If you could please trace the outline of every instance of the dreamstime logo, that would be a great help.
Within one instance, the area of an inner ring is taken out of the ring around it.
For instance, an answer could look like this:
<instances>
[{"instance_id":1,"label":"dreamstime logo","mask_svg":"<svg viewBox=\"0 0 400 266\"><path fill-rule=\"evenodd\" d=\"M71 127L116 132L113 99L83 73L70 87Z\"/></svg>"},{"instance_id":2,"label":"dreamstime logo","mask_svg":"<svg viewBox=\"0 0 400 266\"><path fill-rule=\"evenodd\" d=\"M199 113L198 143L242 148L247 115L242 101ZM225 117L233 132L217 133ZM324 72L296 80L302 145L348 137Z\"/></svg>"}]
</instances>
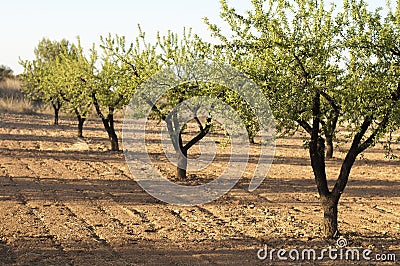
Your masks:
<instances>
[{"instance_id":1,"label":"dreamstime logo","mask_svg":"<svg viewBox=\"0 0 400 266\"><path fill-rule=\"evenodd\" d=\"M396 255L393 253L382 253L374 255L372 250L368 249L349 248L348 245L347 239L340 237L336 242L336 247L332 247L330 246L319 251L312 248L302 248L304 249L293 248L289 250L285 249L275 249L273 248L269 249L267 245L257 251L257 258L260 260L264 260L268 259L271 261L275 260L284 261L289 261L287 260L295 261L306 260L311 261L328 259L333 261L337 260L358 261L362 260L369 261L383 261L392 262L396 261Z\"/></svg>"},{"instance_id":2,"label":"dreamstime logo","mask_svg":"<svg viewBox=\"0 0 400 266\"><path fill-rule=\"evenodd\" d=\"M174 65L159 72L143 83L133 96L131 101L126 109L123 126L122 136L125 158L131 173L139 185L148 193L158 199L171 204L182 205L195 205L210 202L220 197L229 191L239 180L246 168L248 161L250 149L248 134L245 123L239 113L227 103L217 97L207 96L196 96L180 102L167 114L165 118L174 118L180 129L184 127L190 120L201 117L208 117L220 124L230 137L230 156L228 164L218 177L208 183L196 186L188 186L176 184L160 174L155 168L147 151L146 142L148 119L157 102L165 100L165 95L173 89L184 84L197 84L201 83L228 89L241 97L250 108L260 127L259 136L261 145L259 150L257 167L253 174L249 187L249 191L253 191L262 183L272 163L275 149L275 128L274 119L267 100L257 85L240 72L225 65L211 64L197 61L182 65ZM206 138L199 143L200 155L194 159L186 157L188 164L188 170L200 171L213 162L216 151L215 142ZM166 156L171 163L177 165L177 155L174 149L174 141L165 123L160 131L162 147Z\"/></svg>"},{"instance_id":3,"label":"dreamstime logo","mask_svg":"<svg viewBox=\"0 0 400 266\"><path fill-rule=\"evenodd\" d=\"M339 248L343 248L347 246L348 244L347 239L346 239L342 237L341 237L337 239L337 243L336 243Z\"/></svg>"}]
</instances>

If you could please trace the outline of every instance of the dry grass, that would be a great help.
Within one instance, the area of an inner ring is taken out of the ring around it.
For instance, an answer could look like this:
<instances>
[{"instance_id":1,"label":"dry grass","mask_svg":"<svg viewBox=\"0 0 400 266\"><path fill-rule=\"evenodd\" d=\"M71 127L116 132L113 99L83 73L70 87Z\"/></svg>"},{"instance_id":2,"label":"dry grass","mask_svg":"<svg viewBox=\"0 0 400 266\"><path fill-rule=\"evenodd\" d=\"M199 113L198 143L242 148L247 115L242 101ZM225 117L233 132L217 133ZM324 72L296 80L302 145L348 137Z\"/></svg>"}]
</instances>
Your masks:
<instances>
[{"instance_id":1,"label":"dry grass","mask_svg":"<svg viewBox=\"0 0 400 266\"><path fill-rule=\"evenodd\" d=\"M26 99L21 91L21 85L19 80L14 78L8 78L0 81L0 113L15 113L32 114L36 113L36 109L30 100Z\"/></svg>"}]
</instances>

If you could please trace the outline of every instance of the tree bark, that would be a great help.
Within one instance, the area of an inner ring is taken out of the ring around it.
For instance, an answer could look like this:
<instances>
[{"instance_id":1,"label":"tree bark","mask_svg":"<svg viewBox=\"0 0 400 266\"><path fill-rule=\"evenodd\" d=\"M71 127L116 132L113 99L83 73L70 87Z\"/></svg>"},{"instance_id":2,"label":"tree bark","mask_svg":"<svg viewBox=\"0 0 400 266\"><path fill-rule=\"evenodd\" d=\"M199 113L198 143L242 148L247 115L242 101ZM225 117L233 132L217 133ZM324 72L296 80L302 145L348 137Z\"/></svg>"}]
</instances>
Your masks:
<instances>
[{"instance_id":1,"label":"tree bark","mask_svg":"<svg viewBox=\"0 0 400 266\"><path fill-rule=\"evenodd\" d=\"M247 126L246 128L248 135L248 139L250 144L255 144L255 134L252 129L251 126Z\"/></svg>"},{"instance_id":2,"label":"tree bark","mask_svg":"<svg viewBox=\"0 0 400 266\"><path fill-rule=\"evenodd\" d=\"M78 136L79 138L83 138L83 125L86 119L81 117L78 117Z\"/></svg>"},{"instance_id":3,"label":"tree bark","mask_svg":"<svg viewBox=\"0 0 400 266\"><path fill-rule=\"evenodd\" d=\"M108 116L108 120L110 125L110 128L109 135L111 143L112 151L119 151L119 147L117 133L116 135L114 124L114 119L113 114L114 110L110 108L110 112Z\"/></svg>"},{"instance_id":4,"label":"tree bark","mask_svg":"<svg viewBox=\"0 0 400 266\"><path fill-rule=\"evenodd\" d=\"M111 150L114 151L119 151L119 147L117 134L115 132L114 123L113 112L114 114L114 109L113 107L109 107L109 109L107 117L105 117L101 110L100 106L97 100L97 98L95 92L93 92L92 95L93 103L95 107L96 111L98 115L101 119L103 123L105 129L108 135L111 145Z\"/></svg>"},{"instance_id":5,"label":"tree bark","mask_svg":"<svg viewBox=\"0 0 400 266\"><path fill-rule=\"evenodd\" d=\"M59 125L59 109L53 106L54 108L54 125Z\"/></svg>"},{"instance_id":6,"label":"tree bark","mask_svg":"<svg viewBox=\"0 0 400 266\"><path fill-rule=\"evenodd\" d=\"M326 135L326 141L325 139L326 143L325 150L326 154L325 155L326 159L332 159L333 157L333 153L334 149L333 144L333 139L331 135Z\"/></svg>"},{"instance_id":7,"label":"tree bark","mask_svg":"<svg viewBox=\"0 0 400 266\"><path fill-rule=\"evenodd\" d=\"M211 125L211 117L208 117L206 121L206 126L203 126L200 121L197 117L195 119L199 126L200 132L193 138L189 142L184 145L182 139L182 129L179 124L176 112L171 116L165 117L164 120L166 122L169 134L178 158L177 167L176 178L181 179L187 179L187 163L188 165L187 156L188 150L194 145L204 138L208 133L210 129Z\"/></svg>"},{"instance_id":8,"label":"tree bark","mask_svg":"<svg viewBox=\"0 0 400 266\"><path fill-rule=\"evenodd\" d=\"M109 137L111 145L111 150L114 151L119 151L118 137L117 136L115 132L115 131L114 127L110 127Z\"/></svg>"},{"instance_id":9,"label":"tree bark","mask_svg":"<svg viewBox=\"0 0 400 266\"><path fill-rule=\"evenodd\" d=\"M325 140L319 135L320 131L319 129L320 125L320 117L321 113L320 106L320 94L317 92L313 100L313 124L310 132L311 134L310 146L309 149L312 169L314 174L315 180L318 190L320 196L325 196L329 195L329 191L328 186L326 173L324 152L325 150Z\"/></svg>"},{"instance_id":10,"label":"tree bark","mask_svg":"<svg viewBox=\"0 0 400 266\"><path fill-rule=\"evenodd\" d=\"M119 151L118 137L115 131L113 118L113 114L110 113L107 118L102 117L102 121L105 128L107 132L110 142L112 151Z\"/></svg>"},{"instance_id":11,"label":"tree bark","mask_svg":"<svg viewBox=\"0 0 400 266\"><path fill-rule=\"evenodd\" d=\"M334 198L328 187L325 164L325 140L320 135L320 127L321 119L320 121L321 111L320 94L318 91L313 98L313 124L310 130L311 135L310 148L310 157L316 184L317 185L321 206L323 210L324 216L322 224L323 228L323 233L326 238L333 239L337 234L338 227L337 224L337 206L339 197Z\"/></svg>"},{"instance_id":12,"label":"tree bark","mask_svg":"<svg viewBox=\"0 0 400 266\"><path fill-rule=\"evenodd\" d=\"M255 140L254 136L249 136L249 140L250 144L255 144Z\"/></svg>"},{"instance_id":13,"label":"tree bark","mask_svg":"<svg viewBox=\"0 0 400 266\"><path fill-rule=\"evenodd\" d=\"M61 107L61 105L60 101L57 100L55 103L52 103L53 108L54 112L54 125L59 125L59 111Z\"/></svg>"},{"instance_id":14,"label":"tree bark","mask_svg":"<svg viewBox=\"0 0 400 266\"><path fill-rule=\"evenodd\" d=\"M177 178L182 180L187 178L187 163L188 165L187 156L187 150L183 149L181 149L181 152L178 152L177 169L176 176Z\"/></svg>"},{"instance_id":15,"label":"tree bark","mask_svg":"<svg viewBox=\"0 0 400 266\"><path fill-rule=\"evenodd\" d=\"M338 200L334 199L331 194L330 196L325 196L321 197L321 203L323 210L324 217L323 220L322 226L323 234L326 238L331 239L335 238L338 234Z\"/></svg>"},{"instance_id":16,"label":"tree bark","mask_svg":"<svg viewBox=\"0 0 400 266\"><path fill-rule=\"evenodd\" d=\"M321 95L322 96L329 102L332 108L332 111L328 113L326 122L321 121L326 140L326 152L325 156L327 160L333 158L333 153L334 149L333 142L335 132L339 118L340 114L340 108L333 97L329 96L326 92L320 91Z\"/></svg>"},{"instance_id":17,"label":"tree bark","mask_svg":"<svg viewBox=\"0 0 400 266\"><path fill-rule=\"evenodd\" d=\"M75 113L78 121L78 138L83 138L83 125L86 119L86 118L81 115L78 109L75 109Z\"/></svg>"}]
</instances>

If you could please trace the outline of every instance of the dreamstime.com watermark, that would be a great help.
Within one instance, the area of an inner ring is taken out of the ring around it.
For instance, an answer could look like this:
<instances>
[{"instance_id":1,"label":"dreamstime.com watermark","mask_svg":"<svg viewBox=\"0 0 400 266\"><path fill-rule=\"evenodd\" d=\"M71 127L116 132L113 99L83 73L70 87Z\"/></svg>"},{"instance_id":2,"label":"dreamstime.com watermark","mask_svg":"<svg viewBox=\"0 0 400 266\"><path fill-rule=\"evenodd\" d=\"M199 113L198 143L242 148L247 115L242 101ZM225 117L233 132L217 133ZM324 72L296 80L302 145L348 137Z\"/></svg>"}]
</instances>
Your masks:
<instances>
[{"instance_id":1,"label":"dreamstime.com watermark","mask_svg":"<svg viewBox=\"0 0 400 266\"><path fill-rule=\"evenodd\" d=\"M122 132L122 140L126 162L134 179L147 193L160 200L170 204L187 206L207 203L217 199L231 190L241 177L246 169L250 153L250 146L247 125L240 112L244 110L233 108L217 95L204 93L181 101L165 117L174 118L178 128L184 128L189 121L203 117L210 118L222 126L228 134L230 147L229 153L230 157L225 168L217 178L205 184L194 186L186 186L172 182L155 169L146 145L146 139L149 131L148 126L148 120L154 110L157 103L161 102L165 103L166 95L175 89L188 84L195 88L197 84L208 84L212 88L223 88L240 97L247 105L248 111L252 112L259 126L258 140L259 146L258 162L249 185L249 191L255 190L262 182L266 176L274 158L275 146L275 123L268 101L258 86L244 74L228 66L199 61L195 61L182 65L173 65L162 70L151 77L137 89L126 109ZM201 155L195 158L187 158L188 171L200 171L213 163L216 153L215 141L202 141L199 144ZM175 148L168 123L165 119L160 132L163 151L169 161L176 166L178 160L183 153L177 154L171 146Z\"/></svg>"},{"instance_id":2,"label":"dreamstime.com watermark","mask_svg":"<svg viewBox=\"0 0 400 266\"><path fill-rule=\"evenodd\" d=\"M281 249L270 248L266 245L257 251L257 258L262 261L266 260L271 261L320 261L324 260L339 261L358 261L391 262L396 262L396 254L392 253L374 253L374 251L370 249L354 248L347 247L347 240L344 238L339 238L336 243L336 247L330 247L319 250L311 248L303 248Z\"/></svg>"}]
</instances>

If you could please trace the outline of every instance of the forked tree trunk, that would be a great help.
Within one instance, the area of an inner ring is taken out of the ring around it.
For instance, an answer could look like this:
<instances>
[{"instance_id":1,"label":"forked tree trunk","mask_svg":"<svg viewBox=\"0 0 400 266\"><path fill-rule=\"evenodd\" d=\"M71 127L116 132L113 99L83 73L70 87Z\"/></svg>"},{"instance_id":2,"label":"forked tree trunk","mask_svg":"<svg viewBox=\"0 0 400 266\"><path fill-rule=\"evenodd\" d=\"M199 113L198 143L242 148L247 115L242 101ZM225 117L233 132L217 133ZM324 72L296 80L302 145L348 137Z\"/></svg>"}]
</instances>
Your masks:
<instances>
[{"instance_id":1,"label":"forked tree trunk","mask_svg":"<svg viewBox=\"0 0 400 266\"><path fill-rule=\"evenodd\" d=\"M315 179L320 197L320 202L324 213L323 224L323 233L325 237L332 239L338 235L338 204L341 196L346 188L352 167L358 155L373 144L376 137L386 129L389 123L390 112L387 112L380 123L364 141L362 141L367 132L374 120L372 115L366 116L363 122L354 137L350 148L342 164L338 178L332 190L329 190L328 185L325 166L324 148L325 141L320 135L321 114L320 91L317 90L313 100L313 105L312 110L313 116L312 127L306 123L302 122L303 126L311 135L310 148L310 157ZM392 95L392 99L395 103L400 100L400 82L396 91ZM336 112L336 116L333 121L331 129L328 133L332 133L336 127L337 118L340 113ZM325 136L333 136L333 134L325 134Z\"/></svg>"},{"instance_id":2,"label":"forked tree trunk","mask_svg":"<svg viewBox=\"0 0 400 266\"><path fill-rule=\"evenodd\" d=\"M343 162L341 167L339 176L332 191L323 190L324 192L320 194L320 201L323 211L324 216L322 226L323 234L326 238L331 239L337 237L339 233L338 228L338 205L341 195L342 195L347 184L351 169L354 163L357 156L357 151L353 149L350 149Z\"/></svg>"},{"instance_id":3,"label":"forked tree trunk","mask_svg":"<svg viewBox=\"0 0 400 266\"><path fill-rule=\"evenodd\" d=\"M337 235L337 206L340 195L338 197L334 198L333 194L329 191L326 173L325 162L325 140L319 135L320 117L321 107L319 90L317 91L313 100L313 124L310 131L311 135L310 148L309 147L311 163L316 183L320 197L320 201L324 215L322 226L324 236L331 239Z\"/></svg>"},{"instance_id":4,"label":"forked tree trunk","mask_svg":"<svg viewBox=\"0 0 400 266\"><path fill-rule=\"evenodd\" d=\"M114 116L113 118L114 109L113 107L109 107L109 109L107 117L105 117L101 111L100 105L99 104L97 100L95 92L93 92L92 95L93 103L95 107L96 111L98 115L102 120L105 129L108 135L110 142L112 151L119 151L119 147L117 134L116 134L114 126Z\"/></svg>"},{"instance_id":5,"label":"forked tree trunk","mask_svg":"<svg viewBox=\"0 0 400 266\"><path fill-rule=\"evenodd\" d=\"M166 122L169 134L178 158L177 159L177 163L176 178L183 180L187 178L187 167L188 163L187 156L188 150L194 145L204 138L208 133L210 129L211 125L211 117L207 117L207 122L205 127L201 125L200 121L197 119L199 126L200 132L185 145L183 145L182 138L182 130L178 122L177 118L176 113L172 117L168 117L164 118L165 123Z\"/></svg>"},{"instance_id":6,"label":"forked tree trunk","mask_svg":"<svg viewBox=\"0 0 400 266\"><path fill-rule=\"evenodd\" d=\"M59 111L61 107L61 103L58 101L54 103L52 103L52 104L54 112L54 125L58 125L59 123Z\"/></svg>"}]
</instances>

